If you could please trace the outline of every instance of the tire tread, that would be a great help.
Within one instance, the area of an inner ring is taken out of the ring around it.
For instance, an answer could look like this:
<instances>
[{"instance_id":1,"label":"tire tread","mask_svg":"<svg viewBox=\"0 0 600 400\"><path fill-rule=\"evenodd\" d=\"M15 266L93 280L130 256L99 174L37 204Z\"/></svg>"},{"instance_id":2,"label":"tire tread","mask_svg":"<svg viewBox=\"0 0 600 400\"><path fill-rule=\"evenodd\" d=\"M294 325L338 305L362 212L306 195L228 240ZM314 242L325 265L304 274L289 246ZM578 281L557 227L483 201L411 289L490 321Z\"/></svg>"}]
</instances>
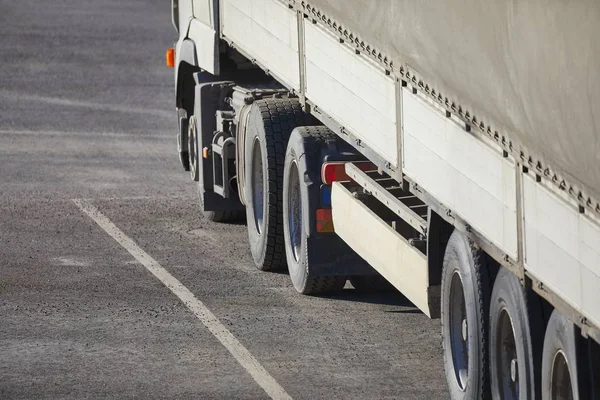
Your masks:
<instances>
[{"instance_id":1,"label":"tire tread","mask_svg":"<svg viewBox=\"0 0 600 400\"><path fill-rule=\"evenodd\" d=\"M299 126L314 125L315 121L312 117L304 112L298 99L282 98L278 99L265 99L255 102L262 117L265 134L267 153L267 176L264 178L269 180L268 191L266 200L268 209L268 223L271 227L267 230L266 249L263 264L261 270L266 271L273 271L280 270L286 267L286 260L284 240L283 211L283 174L287 144L292 131Z\"/></svg>"},{"instance_id":2,"label":"tire tread","mask_svg":"<svg viewBox=\"0 0 600 400\"><path fill-rule=\"evenodd\" d=\"M342 276L316 276L308 279L306 286L303 292L303 294L309 295L326 294L337 292L342 290L346 282L347 278Z\"/></svg>"},{"instance_id":3,"label":"tire tread","mask_svg":"<svg viewBox=\"0 0 600 400\"><path fill-rule=\"evenodd\" d=\"M481 250L473 241L469 239L469 246L471 250L471 255L475 266L474 270L476 277L479 302L479 308L484 311L480 315L480 321L481 327L480 331L483 345L480 357L480 362L484 367L484 371L482 379L482 385L483 389L481 399L486 399L491 397L490 385L489 362L489 323L488 312L490 304L490 295L493 289L493 284L492 263L488 255Z\"/></svg>"}]
</instances>

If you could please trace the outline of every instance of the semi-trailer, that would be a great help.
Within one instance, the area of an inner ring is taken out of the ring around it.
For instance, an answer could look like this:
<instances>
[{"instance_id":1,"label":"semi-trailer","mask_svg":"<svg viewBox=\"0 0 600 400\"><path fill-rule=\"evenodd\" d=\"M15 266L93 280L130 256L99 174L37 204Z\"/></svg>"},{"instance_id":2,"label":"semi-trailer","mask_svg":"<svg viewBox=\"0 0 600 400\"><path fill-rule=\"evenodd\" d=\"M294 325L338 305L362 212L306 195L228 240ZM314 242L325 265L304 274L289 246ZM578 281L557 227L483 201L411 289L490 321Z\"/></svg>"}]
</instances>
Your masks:
<instances>
[{"instance_id":1,"label":"semi-trailer","mask_svg":"<svg viewBox=\"0 0 600 400\"><path fill-rule=\"evenodd\" d=\"M441 2L402 0L172 0L172 19L180 37L166 59L175 69L175 96L178 121L177 142L181 164L198 186L199 205L205 217L217 223L246 218L251 255L257 268L264 271L287 269L295 289L304 295L341 291L348 280L358 289L382 287L383 278L429 317L440 318L445 372L451 399L600 399L600 129L596 116L600 103L600 4L593 0L573 2L452 0Z\"/></svg>"}]
</instances>

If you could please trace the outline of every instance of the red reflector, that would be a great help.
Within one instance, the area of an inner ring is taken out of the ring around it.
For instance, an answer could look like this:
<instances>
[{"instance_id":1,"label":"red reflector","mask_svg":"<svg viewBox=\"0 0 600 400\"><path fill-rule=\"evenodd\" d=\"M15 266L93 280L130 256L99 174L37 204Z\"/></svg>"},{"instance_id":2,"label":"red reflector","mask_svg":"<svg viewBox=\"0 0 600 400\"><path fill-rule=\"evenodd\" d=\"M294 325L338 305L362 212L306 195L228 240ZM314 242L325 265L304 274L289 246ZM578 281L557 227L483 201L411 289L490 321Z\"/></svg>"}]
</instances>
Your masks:
<instances>
[{"instance_id":1,"label":"red reflector","mask_svg":"<svg viewBox=\"0 0 600 400\"><path fill-rule=\"evenodd\" d=\"M316 209L316 228L317 232L327 233L328 232L334 232L332 217L332 209Z\"/></svg>"},{"instance_id":2,"label":"red reflector","mask_svg":"<svg viewBox=\"0 0 600 400\"><path fill-rule=\"evenodd\" d=\"M321 175L323 183L327 185L331 185L335 181L348 181L349 179L345 171L345 162L333 162L331 163L324 163L322 166L322 173Z\"/></svg>"},{"instance_id":3,"label":"red reflector","mask_svg":"<svg viewBox=\"0 0 600 400\"><path fill-rule=\"evenodd\" d=\"M347 174L345 170L345 166L346 162L325 162L322 166L322 172L321 177L324 184L329 185L336 181L351 181L351 178ZM366 171L377 169L371 162L367 161L363 161L361 162L354 162L353 164L361 170Z\"/></svg>"}]
</instances>

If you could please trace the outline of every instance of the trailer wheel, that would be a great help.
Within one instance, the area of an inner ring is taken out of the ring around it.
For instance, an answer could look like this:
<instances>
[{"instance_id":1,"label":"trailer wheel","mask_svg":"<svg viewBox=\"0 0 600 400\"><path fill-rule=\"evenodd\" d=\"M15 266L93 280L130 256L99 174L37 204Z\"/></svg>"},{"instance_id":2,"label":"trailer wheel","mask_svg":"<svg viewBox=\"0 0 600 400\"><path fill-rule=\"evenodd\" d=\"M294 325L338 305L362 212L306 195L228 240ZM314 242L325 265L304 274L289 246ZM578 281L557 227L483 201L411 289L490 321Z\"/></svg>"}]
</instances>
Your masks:
<instances>
[{"instance_id":1,"label":"trailer wheel","mask_svg":"<svg viewBox=\"0 0 600 400\"><path fill-rule=\"evenodd\" d=\"M578 376L576 344L577 333L574 324L567 319L559 311L554 310L547 325L544 342L541 373L542 375L542 398L554 400L580 400L580 395L578 381Z\"/></svg>"},{"instance_id":2,"label":"trailer wheel","mask_svg":"<svg viewBox=\"0 0 600 400\"><path fill-rule=\"evenodd\" d=\"M541 352L542 337L540 333L543 325L541 316L543 311L538 299L530 298L516 276L506 269L502 268L498 274L493 288L490 310L490 369L492 397L504 399L538 399L539 386L535 371L539 372L539 364Z\"/></svg>"},{"instance_id":3,"label":"trailer wheel","mask_svg":"<svg viewBox=\"0 0 600 400\"><path fill-rule=\"evenodd\" d=\"M250 111L245 142L245 180L247 225L252 256L257 268L264 271L281 269L286 266L283 233L283 175L285 152L290 134L296 126L310 125L313 119L304 113L297 99L266 99L254 102Z\"/></svg>"},{"instance_id":4,"label":"trailer wheel","mask_svg":"<svg viewBox=\"0 0 600 400\"><path fill-rule=\"evenodd\" d=\"M329 293L342 290L346 281L346 276L327 276L319 275L315 276L309 274L309 256L310 246L308 238L311 234L311 228L307 222L309 220L308 215L315 215L317 205L310 198L309 185L314 185L319 191L321 181L313 182L308 179L309 175L306 152L311 151L318 153L319 149L318 145L307 148L306 140L311 137L313 144L320 142L327 138L335 138L327 128L318 127L302 127L295 130L291 135L285 157L283 195L284 234L286 258L289 272L292 283L298 293L309 295Z\"/></svg>"},{"instance_id":5,"label":"trailer wheel","mask_svg":"<svg viewBox=\"0 0 600 400\"><path fill-rule=\"evenodd\" d=\"M489 397L487 344L488 334L488 318L489 294L491 290L491 276L493 267L487 256L458 231L454 231L450 238L444 255L441 288L442 341L446 379L452 399L484 399Z\"/></svg>"}]
</instances>

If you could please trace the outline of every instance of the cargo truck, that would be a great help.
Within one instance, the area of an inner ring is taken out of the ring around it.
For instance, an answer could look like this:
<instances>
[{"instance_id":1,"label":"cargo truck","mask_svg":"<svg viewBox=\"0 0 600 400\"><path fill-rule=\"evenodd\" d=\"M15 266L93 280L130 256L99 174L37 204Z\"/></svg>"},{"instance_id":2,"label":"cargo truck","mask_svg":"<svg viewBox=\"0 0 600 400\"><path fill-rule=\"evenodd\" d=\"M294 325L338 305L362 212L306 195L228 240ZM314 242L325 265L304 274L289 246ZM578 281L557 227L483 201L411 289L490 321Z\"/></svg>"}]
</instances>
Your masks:
<instances>
[{"instance_id":1,"label":"cargo truck","mask_svg":"<svg viewBox=\"0 0 600 400\"><path fill-rule=\"evenodd\" d=\"M382 277L428 316L441 320L443 359L451 399L600 399L600 66L600 3L590 0L573 2L452 0L437 2L402 0L172 0L172 19L180 37L166 58L175 71L175 96L178 121L177 142L181 164L197 184L200 209L209 220L220 222L246 218L250 249L256 267L264 271L287 269L295 289L302 294L322 294L341 290L348 281L358 290L381 286Z\"/></svg>"}]
</instances>

